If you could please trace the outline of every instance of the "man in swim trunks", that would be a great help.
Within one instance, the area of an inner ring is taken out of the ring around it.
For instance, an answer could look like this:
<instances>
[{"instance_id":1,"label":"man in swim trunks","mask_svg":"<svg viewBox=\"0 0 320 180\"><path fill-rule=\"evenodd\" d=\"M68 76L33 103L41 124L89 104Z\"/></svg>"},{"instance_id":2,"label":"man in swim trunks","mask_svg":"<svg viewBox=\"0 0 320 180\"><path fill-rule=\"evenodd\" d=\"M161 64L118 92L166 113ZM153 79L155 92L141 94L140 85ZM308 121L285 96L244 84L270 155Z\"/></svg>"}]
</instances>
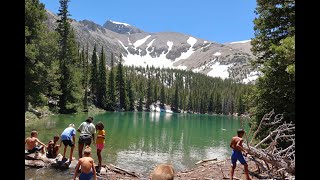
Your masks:
<instances>
[{"instance_id":1,"label":"man in swim trunks","mask_svg":"<svg viewBox=\"0 0 320 180\"><path fill-rule=\"evenodd\" d=\"M79 177L80 180L90 180L93 176L94 178L94 180L97 180L96 171L93 158L89 156L91 156L91 148L87 145L85 149L84 150L84 157L80 158L77 165L75 169L75 171L73 179L75 180L77 176L78 172L78 170L81 166L81 173Z\"/></svg>"},{"instance_id":2,"label":"man in swim trunks","mask_svg":"<svg viewBox=\"0 0 320 180\"><path fill-rule=\"evenodd\" d=\"M234 136L231 141L230 146L233 150L232 151L231 160L232 164L230 174L230 178L231 180L233 179L234 171L236 167L236 163L238 159L242 165L244 165L245 172L246 178L247 180L251 180L248 173L248 166L243 156L242 152L244 152L246 157L247 152L246 151L243 147L242 142L243 144L243 140L242 138L245 132L243 129L239 129L237 132L237 136Z\"/></svg>"}]
</instances>

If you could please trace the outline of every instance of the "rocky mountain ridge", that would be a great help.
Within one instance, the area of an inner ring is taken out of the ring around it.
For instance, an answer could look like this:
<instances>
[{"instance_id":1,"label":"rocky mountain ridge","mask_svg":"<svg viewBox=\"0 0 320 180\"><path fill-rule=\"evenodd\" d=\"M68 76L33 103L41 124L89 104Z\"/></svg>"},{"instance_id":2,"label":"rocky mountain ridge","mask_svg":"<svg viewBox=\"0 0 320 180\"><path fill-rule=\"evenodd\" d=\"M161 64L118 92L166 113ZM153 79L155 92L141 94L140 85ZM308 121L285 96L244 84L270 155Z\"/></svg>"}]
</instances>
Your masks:
<instances>
[{"instance_id":1,"label":"rocky mountain ridge","mask_svg":"<svg viewBox=\"0 0 320 180\"><path fill-rule=\"evenodd\" d=\"M250 41L248 41L220 44L215 42L209 41L189 35L176 32L169 32L149 33L142 30L129 24L109 20L102 26L88 20L82 20L78 22L76 20L72 20L71 24L76 34L77 40L84 45L89 44L89 52L92 52L94 44L97 44L98 53L103 45L109 59L111 52L116 56L116 60L122 53L124 65L145 66L151 66L163 68L176 68L205 74L212 77L231 78L238 82L247 83L253 83L259 74L256 68L251 67L250 62L254 57L250 51ZM59 18L55 14L47 10L48 17L47 22L49 28L53 30L56 26L55 21Z\"/></svg>"}]
</instances>

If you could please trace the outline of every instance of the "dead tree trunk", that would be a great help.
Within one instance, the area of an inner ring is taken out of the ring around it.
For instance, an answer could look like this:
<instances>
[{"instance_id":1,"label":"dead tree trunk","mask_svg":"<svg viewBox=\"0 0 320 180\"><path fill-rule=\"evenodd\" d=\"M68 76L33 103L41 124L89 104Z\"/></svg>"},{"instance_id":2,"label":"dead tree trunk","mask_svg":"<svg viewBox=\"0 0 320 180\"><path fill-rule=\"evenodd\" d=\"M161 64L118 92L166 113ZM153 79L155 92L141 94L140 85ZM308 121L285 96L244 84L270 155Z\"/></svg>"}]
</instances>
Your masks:
<instances>
[{"instance_id":1,"label":"dead tree trunk","mask_svg":"<svg viewBox=\"0 0 320 180\"><path fill-rule=\"evenodd\" d=\"M258 159L262 160L266 165L264 168L263 163L258 163L256 164L269 173L273 173L279 175L284 172L291 175L295 175L295 124L283 122L283 114L277 114L276 116L273 110L269 113L265 114L260 123L257 129L254 133L250 142L249 143L248 137L246 138L247 144L243 144L248 154ZM253 140L262 128L269 127L267 126L276 128L270 128L268 135L259 142L253 145ZM284 148L278 146L280 142L286 142L288 145ZM266 148L261 148L262 145L267 146ZM268 164L272 166L272 169L269 168Z\"/></svg>"}]
</instances>

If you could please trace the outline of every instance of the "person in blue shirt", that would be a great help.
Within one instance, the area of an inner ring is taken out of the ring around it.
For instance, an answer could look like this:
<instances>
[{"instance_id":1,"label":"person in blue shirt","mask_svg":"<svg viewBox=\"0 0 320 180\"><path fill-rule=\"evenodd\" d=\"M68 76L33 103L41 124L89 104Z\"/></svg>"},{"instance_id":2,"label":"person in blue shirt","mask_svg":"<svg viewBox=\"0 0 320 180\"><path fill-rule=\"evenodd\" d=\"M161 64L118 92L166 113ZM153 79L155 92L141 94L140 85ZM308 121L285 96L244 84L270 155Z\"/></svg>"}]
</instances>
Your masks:
<instances>
[{"instance_id":1,"label":"person in blue shirt","mask_svg":"<svg viewBox=\"0 0 320 180\"><path fill-rule=\"evenodd\" d=\"M71 147L70 154L69 162L73 161L72 160L73 151L75 146L75 137L76 133L75 126L74 124L69 124L69 126L63 131L61 135L61 138L60 147L62 142L64 144L64 148L63 157L62 159L66 159L65 156L68 145L69 146Z\"/></svg>"}]
</instances>

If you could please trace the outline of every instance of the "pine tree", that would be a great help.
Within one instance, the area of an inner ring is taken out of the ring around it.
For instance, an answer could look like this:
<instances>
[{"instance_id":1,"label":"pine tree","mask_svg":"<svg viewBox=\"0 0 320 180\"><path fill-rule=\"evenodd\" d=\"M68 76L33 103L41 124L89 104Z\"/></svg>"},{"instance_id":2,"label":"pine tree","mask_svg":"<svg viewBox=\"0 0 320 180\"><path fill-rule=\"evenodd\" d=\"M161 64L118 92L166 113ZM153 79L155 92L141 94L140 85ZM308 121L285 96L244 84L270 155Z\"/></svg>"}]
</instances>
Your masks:
<instances>
[{"instance_id":1,"label":"pine tree","mask_svg":"<svg viewBox=\"0 0 320 180\"><path fill-rule=\"evenodd\" d=\"M88 111L88 89L89 73L89 53L88 44L87 42L86 50L83 61L83 68L84 72L83 75L84 73L83 79L84 77L84 96L83 101L84 111Z\"/></svg>"},{"instance_id":2,"label":"pine tree","mask_svg":"<svg viewBox=\"0 0 320 180\"><path fill-rule=\"evenodd\" d=\"M43 41L44 45L40 45L43 43L39 43L42 50L39 51L41 55L40 54L40 59L45 60L45 66L47 73L41 73L42 77L46 78L45 82L42 84L46 86L46 90L43 93L47 95L48 101L49 110L57 114L59 110L58 105L59 98L61 94L60 85L60 81L61 75L59 70L58 49L57 43L58 41L58 36L57 32L53 31L50 32L47 32L45 36Z\"/></svg>"},{"instance_id":3,"label":"pine tree","mask_svg":"<svg viewBox=\"0 0 320 180\"><path fill-rule=\"evenodd\" d=\"M91 60L91 70L90 87L92 103L95 105L97 105L97 94L98 78L98 59L96 49L96 45L95 43L94 47Z\"/></svg>"},{"instance_id":4,"label":"pine tree","mask_svg":"<svg viewBox=\"0 0 320 180\"><path fill-rule=\"evenodd\" d=\"M295 77L294 73L295 61L295 1L291 0L286 1L278 0L267 1L265 0L257 0L256 14L258 15L254 22L255 37L252 41L252 52L259 58L255 63L261 65L261 71L263 74L258 80L257 85L257 89L254 93L256 94L256 106L255 118L258 124L260 122L264 114L269 113L273 108L276 114L284 113L284 121L295 123ZM262 130L258 135L258 138L265 137L270 128Z\"/></svg>"},{"instance_id":5,"label":"pine tree","mask_svg":"<svg viewBox=\"0 0 320 180\"><path fill-rule=\"evenodd\" d=\"M244 105L243 99L241 94L238 98L237 107L237 111L239 114L239 115L244 113L245 110Z\"/></svg>"},{"instance_id":6,"label":"pine tree","mask_svg":"<svg viewBox=\"0 0 320 180\"><path fill-rule=\"evenodd\" d=\"M123 70L122 59L122 55L120 55L120 59L117 67L117 76L116 78L117 82L117 86L119 94L119 108L120 110L124 110L127 109L126 98L127 100L127 95L126 91L124 75Z\"/></svg>"},{"instance_id":7,"label":"pine tree","mask_svg":"<svg viewBox=\"0 0 320 180\"><path fill-rule=\"evenodd\" d=\"M46 27L44 23L47 17L45 13L44 4L39 2L38 0L25 0L25 111L28 110L29 103L38 106L44 105L47 99L44 96L45 86L43 86L46 79L46 66L43 66L46 64L45 60L39 57L41 53L39 43L45 40L45 33Z\"/></svg>"},{"instance_id":8,"label":"pine tree","mask_svg":"<svg viewBox=\"0 0 320 180\"><path fill-rule=\"evenodd\" d=\"M134 93L132 85L131 80L129 80L127 81L128 87L128 91L127 89L129 101L129 106L128 110L130 111L134 111L135 109L135 100Z\"/></svg>"},{"instance_id":9,"label":"pine tree","mask_svg":"<svg viewBox=\"0 0 320 180\"><path fill-rule=\"evenodd\" d=\"M172 104L172 110L175 112L179 112L179 97L178 88L178 84L176 81L175 86L175 91Z\"/></svg>"},{"instance_id":10,"label":"pine tree","mask_svg":"<svg viewBox=\"0 0 320 180\"><path fill-rule=\"evenodd\" d=\"M157 102L158 100L158 90L157 81L155 81L153 91L154 89L153 94L153 102Z\"/></svg>"},{"instance_id":11,"label":"pine tree","mask_svg":"<svg viewBox=\"0 0 320 180\"><path fill-rule=\"evenodd\" d=\"M97 106L101 108L106 109L107 95L107 79L106 64L106 60L103 47L102 46L101 53L99 63L98 81L97 94L98 92L97 102Z\"/></svg>"},{"instance_id":12,"label":"pine tree","mask_svg":"<svg viewBox=\"0 0 320 180\"><path fill-rule=\"evenodd\" d=\"M152 103L152 86L151 81L150 70L149 72L147 67L148 75L148 77L147 84L148 82L147 87L147 92L146 101L145 105L146 111L150 111L150 106Z\"/></svg>"},{"instance_id":13,"label":"pine tree","mask_svg":"<svg viewBox=\"0 0 320 180\"><path fill-rule=\"evenodd\" d=\"M218 114L222 113L222 102L221 95L220 94L216 94L216 101L215 112Z\"/></svg>"},{"instance_id":14,"label":"pine tree","mask_svg":"<svg viewBox=\"0 0 320 180\"><path fill-rule=\"evenodd\" d=\"M166 102L165 87L162 81L161 85L160 98L161 105L162 107L160 108L164 108L163 107Z\"/></svg>"},{"instance_id":15,"label":"pine tree","mask_svg":"<svg viewBox=\"0 0 320 180\"><path fill-rule=\"evenodd\" d=\"M116 98L115 89L115 85L114 80L115 82L114 67L114 60L113 62L114 57L113 53L111 53L110 64L110 70L108 78L108 89L107 94L108 92L107 99L108 99L107 104L107 110L112 111L114 111L116 106Z\"/></svg>"},{"instance_id":16,"label":"pine tree","mask_svg":"<svg viewBox=\"0 0 320 180\"><path fill-rule=\"evenodd\" d=\"M258 57L258 63L262 63L268 60L273 57L274 52L269 48L273 45L279 46L281 41L287 37L291 37L295 35L295 0L285 0L287 1L279 0L257 0L257 6L255 12L258 16L254 19L254 23L255 37L251 40L253 54Z\"/></svg>"},{"instance_id":17,"label":"pine tree","mask_svg":"<svg viewBox=\"0 0 320 180\"><path fill-rule=\"evenodd\" d=\"M143 111L143 97L140 95L137 109L139 111Z\"/></svg>"},{"instance_id":18,"label":"pine tree","mask_svg":"<svg viewBox=\"0 0 320 180\"><path fill-rule=\"evenodd\" d=\"M58 15L59 19L57 21L58 25L56 29L59 35L59 58L60 62L61 82L60 80L61 94L59 100L60 113L73 113L78 111L81 106L81 79L80 72L76 69L81 67L79 60L77 47L75 39L74 31L71 27L68 16L70 16L68 9L68 4L69 0L60 0L60 6Z\"/></svg>"},{"instance_id":19,"label":"pine tree","mask_svg":"<svg viewBox=\"0 0 320 180\"><path fill-rule=\"evenodd\" d=\"M214 100L213 93L211 93L209 101L208 110L209 113L212 113L214 110Z\"/></svg>"},{"instance_id":20,"label":"pine tree","mask_svg":"<svg viewBox=\"0 0 320 180\"><path fill-rule=\"evenodd\" d=\"M191 112L192 110L193 112L193 101L191 93L191 91L189 92L188 101L188 109L187 110Z\"/></svg>"}]
</instances>

